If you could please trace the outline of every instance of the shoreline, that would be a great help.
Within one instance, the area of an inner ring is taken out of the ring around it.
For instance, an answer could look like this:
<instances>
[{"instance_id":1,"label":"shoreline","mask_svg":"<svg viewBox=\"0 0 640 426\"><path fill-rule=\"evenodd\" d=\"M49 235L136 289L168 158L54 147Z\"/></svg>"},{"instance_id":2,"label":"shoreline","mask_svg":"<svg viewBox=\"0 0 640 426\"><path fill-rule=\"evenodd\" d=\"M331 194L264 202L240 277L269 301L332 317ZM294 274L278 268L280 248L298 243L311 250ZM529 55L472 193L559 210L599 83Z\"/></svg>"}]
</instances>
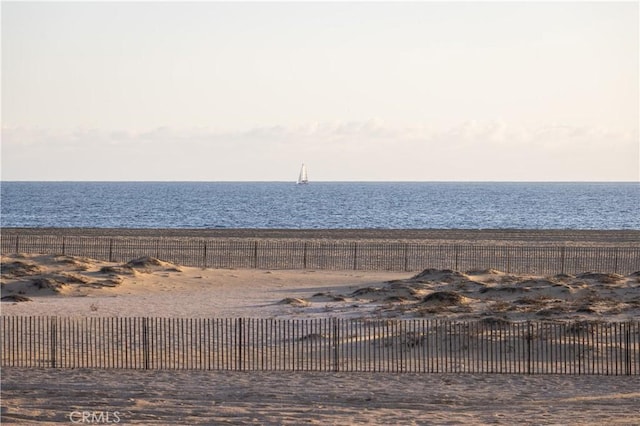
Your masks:
<instances>
[{"instance_id":1,"label":"shoreline","mask_svg":"<svg viewBox=\"0 0 640 426\"><path fill-rule=\"evenodd\" d=\"M524 244L528 243L556 245L562 243L583 245L640 245L640 230L572 230L550 229L268 229L230 228L226 229L156 228L24 228L10 227L1 229L3 236L24 235L85 236L94 237L149 237L182 238L287 239L373 240L420 241L451 243L477 243Z\"/></svg>"}]
</instances>

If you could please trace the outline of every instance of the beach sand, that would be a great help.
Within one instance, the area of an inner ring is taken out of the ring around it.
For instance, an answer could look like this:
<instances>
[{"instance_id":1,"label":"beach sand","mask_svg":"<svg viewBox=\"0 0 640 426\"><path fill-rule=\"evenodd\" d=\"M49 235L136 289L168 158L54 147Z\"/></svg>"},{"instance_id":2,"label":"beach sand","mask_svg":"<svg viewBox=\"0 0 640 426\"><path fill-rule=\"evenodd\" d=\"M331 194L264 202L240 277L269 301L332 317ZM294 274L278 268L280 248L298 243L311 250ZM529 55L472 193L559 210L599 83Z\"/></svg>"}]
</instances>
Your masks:
<instances>
[{"instance_id":1,"label":"beach sand","mask_svg":"<svg viewBox=\"0 0 640 426\"><path fill-rule=\"evenodd\" d=\"M289 424L347 425L351 424L400 425L478 425L487 424L510 425L637 425L640 421L640 394L637 378L584 376L463 375L363 373L159 371L21 369L11 368L2 373L2 423L70 423L70 417L78 421L78 412L109 413L113 423L115 411L123 424L185 425L198 424L272 425Z\"/></svg>"},{"instance_id":2,"label":"beach sand","mask_svg":"<svg viewBox=\"0 0 640 426\"><path fill-rule=\"evenodd\" d=\"M640 395L637 377L585 376L557 376L358 373L80 370L4 368L2 374L2 423L42 424L60 422L73 423L84 412L102 420L127 424L565 424L640 424ZM296 318L345 317L476 319L489 316L516 321L531 319L622 321L640 318L640 279L639 275L586 274L546 277L507 274L496 270L466 271L426 270L420 273L359 271L201 269L185 267L150 258L133 259L127 263L108 263L80 257L24 254L2 256L2 315L211 317ZM428 303L446 294L450 303Z\"/></svg>"},{"instance_id":3,"label":"beach sand","mask_svg":"<svg viewBox=\"0 0 640 426\"><path fill-rule=\"evenodd\" d=\"M548 277L507 273L491 269L463 272L447 270L428 269L419 273L372 271L272 270L248 269L208 269L176 265L153 258L134 259L127 263L112 263L74 256L19 254L2 256L2 314L8 315L93 316L147 316L201 318L233 318L242 317L283 319L333 317L356 318L430 318L470 320L494 316L513 321L550 319L573 320L626 321L640 318L640 273L625 275L587 272L575 275L560 274Z\"/></svg>"},{"instance_id":4,"label":"beach sand","mask_svg":"<svg viewBox=\"0 0 640 426\"><path fill-rule=\"evenodd\" d=\"M36 235L100 237L149 238L179 238L200 239L204 238L251 239L338 240L423 242L433 244L493 244L526 245L637 246L640 239L640 230L570 230L550 229L530 230L508 229L336 229L224 229L217 228L209 229L133 229L111 228L3 228L2 236L23 236Z\"/></svg>"}]
</instances>

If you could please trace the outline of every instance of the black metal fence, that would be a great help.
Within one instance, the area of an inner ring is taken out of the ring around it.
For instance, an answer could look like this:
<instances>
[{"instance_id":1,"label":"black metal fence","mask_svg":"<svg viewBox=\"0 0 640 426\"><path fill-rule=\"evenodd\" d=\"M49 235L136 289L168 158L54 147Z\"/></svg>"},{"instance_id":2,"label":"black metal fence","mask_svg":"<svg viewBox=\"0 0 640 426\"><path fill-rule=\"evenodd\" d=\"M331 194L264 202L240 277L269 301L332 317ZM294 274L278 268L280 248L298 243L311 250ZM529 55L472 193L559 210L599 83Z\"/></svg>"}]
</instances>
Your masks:
<instances>
[{"instance_id":1,"label":"black metal fence","mask_svg":"<svg viewBox=\"0 0 640 426\"><path fill-rule=\"evenodd\" d=\"M509 322L493 320L477 321L350 319L331 318L284 320L247 318L221 319L122 317L44 317L0 316L2 332L2 366L70 368L140 369L338 371L372 371L395 372L550 374L599 375L640 375L640 322L611 323L597 322Z\"/></svg>"},{"instance_id":2,"label":"black metal fence","mask_svg":"<svg viewBox=\"0 0 640 426\"><path fill-rule=\"evenodd\" d=\"M627 274L640 270L640 246L608 247L564 246L532 246L431 244L411 242L337 241L325 240L275 240L168 238L88 237L77 236L10 235L1 237L1 253L17 253L21 252L83 256L106 261L125 262L137 257L150 256L187 266L218 268L307 269L418 271L427 267L465 271L473 269L493 268L515 273L536 273L541 274L576 273L588 271Z\"/></svg>"}]
</instances>

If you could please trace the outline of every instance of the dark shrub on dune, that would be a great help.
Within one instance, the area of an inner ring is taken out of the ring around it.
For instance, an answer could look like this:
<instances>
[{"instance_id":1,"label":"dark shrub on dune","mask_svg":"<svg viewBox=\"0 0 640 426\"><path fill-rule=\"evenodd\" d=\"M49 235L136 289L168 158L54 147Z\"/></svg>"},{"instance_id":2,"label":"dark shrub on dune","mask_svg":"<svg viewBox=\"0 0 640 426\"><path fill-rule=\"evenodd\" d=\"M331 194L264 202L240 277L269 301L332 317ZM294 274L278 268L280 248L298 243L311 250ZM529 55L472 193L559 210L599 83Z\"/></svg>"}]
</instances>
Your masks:
<instances>
[{"instance_id":1,"label":"dark shrub on dune","mask_svg":"<svg viewBox=\"0 0 640 426\"><path fill-rule=\"evenodd\" d=\"M455 292L447 291L440 291L429 294L423 298L422 303L431 303L435 302L450 305L458 305L463 303L464 299L461 295Z\"/></svg>"},{"instance_id":2,"label":"dark shrub on dune","mask_svg":"<svg viewBox=\"0 0 640 426\"><path fill-rule=\"evenodd\" d=\"M25 302L33 300L28 297L20 295L9 295L1 298L2 301L9 302Z\"/></svg>"}]
</instances>

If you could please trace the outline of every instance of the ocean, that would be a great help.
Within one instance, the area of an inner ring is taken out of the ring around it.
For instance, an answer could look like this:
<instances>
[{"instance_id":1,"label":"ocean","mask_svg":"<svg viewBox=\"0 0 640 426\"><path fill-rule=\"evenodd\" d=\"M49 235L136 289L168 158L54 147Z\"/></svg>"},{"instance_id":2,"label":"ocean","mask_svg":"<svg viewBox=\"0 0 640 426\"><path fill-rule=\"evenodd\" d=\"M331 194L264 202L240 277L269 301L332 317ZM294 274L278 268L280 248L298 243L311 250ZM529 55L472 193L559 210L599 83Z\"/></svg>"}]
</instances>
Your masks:
<instances>
[{"instance_id":1,"label":"ocean","mask_svg":"<svg viewBox=\"0 0 640 426\"><path fill-rule=\"evenodd\" d=\"M288 182L1 182L1 227L171 228L364 229L640 229L640 185L634 182L618 183L525 183L459 182L313 182L307 185L298 185Z\"/></svg>"}]
</instances>

